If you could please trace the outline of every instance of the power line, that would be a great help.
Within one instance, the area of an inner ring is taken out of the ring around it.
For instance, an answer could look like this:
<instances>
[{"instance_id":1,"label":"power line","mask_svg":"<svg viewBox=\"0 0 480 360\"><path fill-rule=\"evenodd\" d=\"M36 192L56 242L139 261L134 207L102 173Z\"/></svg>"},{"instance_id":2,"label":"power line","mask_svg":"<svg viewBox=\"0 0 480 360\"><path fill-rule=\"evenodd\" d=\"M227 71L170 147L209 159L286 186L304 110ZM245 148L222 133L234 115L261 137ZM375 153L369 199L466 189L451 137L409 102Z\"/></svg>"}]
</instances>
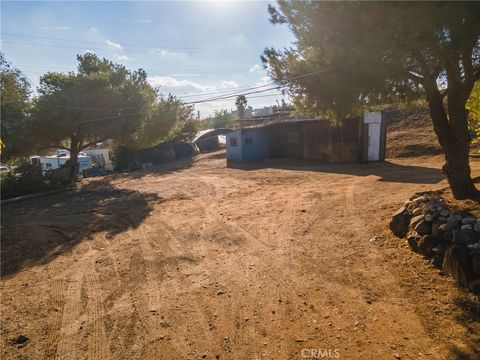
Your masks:
<instances>
[{"instance_id":1,"label":"power line","mask_svg":"<svg viewBox=\"0 0 480 360\"><path fill-rule=\"evenodd\" d=\"M79 50L85 50L86 46L74 46L62 44L46 44L26 42L21 42L9 40L3 40L2 43L5 44L9 44L27 46L53 47L56 48L67 48ZM196 49L185 50L177 49L183 52L188 52L195 53L206 52L215 53L228 51L243 52L260 52L264 49L252 49L230 48L199 48L198 50ZM146 53L155 54L155 51L162 51L162 48L150 49L137 50L127 49L123 49L123 45L121 48L107 48L108 44L104 43L105 48L91 47L89 46L87 50L97 51L114 50L120 51L124 50L130 53Z\"/></svg>"},{"instance_id":2,"label":"power line","mask_svg":"<svg viewBox=\"0 0 480 360\"><path fill-rule=\"evenodd\" d=\"M220 51L237 50L263 51L263 48L251 48L247 47L241 48L231 48L199 47L183 47L167 46L147 44L133 44L123 43L118 45L122 47L130 47L143 48L157 50L165 49L188 50L216 50ZM11 33L3 33L2 36L6 36L37 39L45 40L82 43L87 44L92 44L107 45L106 40L103 42L95 41L75 40L63 38L49 37L45 37L25 34Z\"/></svg>"},{"instance_id":3,"label":"power line","mask_svg":"<svg viewBox=\"0 0 480 360\"><path fill-rule=\"evenodd\" d=\"M182 103L185 105L191 105L203 103L229 99L242 95L246 96L248 95L278 90L289 86L287 85L280 85L261 90L259 89L253 91L243 92L219 96L195 101L187 102ZM136 115L144 114L148 111L144 111L140 112L114 116L98 119L94 119L82 121L79 122L92 122L108 120L115 119L119 119L125 117ZM317 75L325 72L331 70L327 68L320 70L296 76L285 79L289 81L308 76ZM359 67L355 69L351 69L350 72L354 72L369 68L373 66L377 66L379 64L370 64L369 66ZM327 77L334 75L337 71L348 64L342 65L344 66L337 67L336 71L331 72L322 76ZM270 94L267 96L279 96L283 94ZM261 95L256 97L262 97Z\"/></svg>"},{"instance_id":4,"label":"power line","mask_svg":"<svg viewBox=\"0 0 480 360\"><path fill-rule=\"evenodd\" d=\"M237 67L215 68L197 68L199 69L191 68L175 68L173 67L161 69L147 68L141 68L148 72L169 72L167 73L176 72L181 72L179 73L188 72L215 73L220 72L227 72L246 71L251 68L247 66L245 67ZM31 65L19 64L18 63L17 67L22 69L27 68L37 70L35 71L29 71L32 73L43 73L39 69L52 69L52 66ZM54 68L59 69L58 72L64 72L73 71L71 67L63 66L53 66ZM52 70L55 72L56 70Z\"/></svg>"}]
</instances>

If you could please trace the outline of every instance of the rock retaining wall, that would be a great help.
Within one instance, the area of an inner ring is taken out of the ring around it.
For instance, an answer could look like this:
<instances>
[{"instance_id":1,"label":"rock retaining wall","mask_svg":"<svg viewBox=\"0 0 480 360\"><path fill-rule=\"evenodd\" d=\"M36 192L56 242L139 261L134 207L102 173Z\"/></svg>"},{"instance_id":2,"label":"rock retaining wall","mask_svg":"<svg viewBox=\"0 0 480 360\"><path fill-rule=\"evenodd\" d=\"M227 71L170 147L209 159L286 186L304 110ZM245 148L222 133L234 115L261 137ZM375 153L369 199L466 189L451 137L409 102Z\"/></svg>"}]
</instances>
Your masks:
<instances>
[{"instance_id":1,"label":"rock retaining wall","mask_svg":"<svg viewBox=\"0 0 480 360\"><path fill-rule=\"evenodd\" d=\"M439 195L431 193L413 195L393 216L389 227L396 236L402 238L406 237L409 245L413 250L428 258L433 265L441 269L446 274L453 276L459 285L466 288L480 296L480 219L453 212Z\"/></svg>"}]
</instances>

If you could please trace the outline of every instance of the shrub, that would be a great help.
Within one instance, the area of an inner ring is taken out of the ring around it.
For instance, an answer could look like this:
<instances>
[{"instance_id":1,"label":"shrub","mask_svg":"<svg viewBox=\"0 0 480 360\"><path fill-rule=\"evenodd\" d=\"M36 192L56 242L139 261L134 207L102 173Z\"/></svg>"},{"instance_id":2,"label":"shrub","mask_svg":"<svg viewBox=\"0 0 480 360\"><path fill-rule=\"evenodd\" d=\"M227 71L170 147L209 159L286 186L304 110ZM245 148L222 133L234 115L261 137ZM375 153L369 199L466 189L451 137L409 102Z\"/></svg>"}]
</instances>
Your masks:
<instances>
[{"instance_id":1,"label":"shrub","mask_svg":"<svg viewBox=\"0 0 480 360\"><path fill-rule=\"evenodd\" d=\"M45 179L42 173L40 166L28 163L24 163L16 168L1 175L1 195L2 199L9 198L26 194L45 189L48 187L45 183Z\"/></svg>"},{"instance_id":2,"label":"shrub","mask_svg":"<svg viewBox=\"0 0 480 360\"><path fill-rule=\"evenodd\" d=\"M124 171L133 170L138 168L137 160L138 154L138 150L134 148L123 145L119 145L114 149L112 159L115 165L115 171Z\"/></svg>"}]
</instances>

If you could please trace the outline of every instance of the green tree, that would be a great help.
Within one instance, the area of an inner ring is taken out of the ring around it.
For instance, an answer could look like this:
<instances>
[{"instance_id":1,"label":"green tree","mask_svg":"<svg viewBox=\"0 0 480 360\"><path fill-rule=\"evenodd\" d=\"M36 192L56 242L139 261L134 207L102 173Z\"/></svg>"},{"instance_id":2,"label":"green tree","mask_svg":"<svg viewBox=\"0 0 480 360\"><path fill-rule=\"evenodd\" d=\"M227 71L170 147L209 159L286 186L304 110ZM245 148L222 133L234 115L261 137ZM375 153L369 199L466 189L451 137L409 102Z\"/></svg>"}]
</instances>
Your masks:
<instances>
[{"instance_id":1,"label":"green tree","mask_svg":"<svg viewBox=\"0 0 480 360\"><path fill-rule=\"evenodd\" d=\"M466 108L469 112L469 120L470 129L472 133L472 143L477 144L475 145L480 145L480 81L477 81L466 104Z\"/></svg>"},{"instance_id":2,"label":"green tree","mask_svg":"<svg viewBox=\"0 0 480 360\"><path fill-rule=\"evenodd\" d=\"M215 110L214 115L207 118L203 120L198 123L198 129L208 129L227 128L233 126L237 120L237 116L231 113L226 109L222 109L220 110Z\"/></svg>"},{"instance_id":3,"label":"green tree","mask_svg":"<svg viewBox=\"0 0 480 360\"><path fill-rule=\"evenodd\" d=\"M238 110L239 119L241 120L244 119L245 115L245 110L247 106L247 100L245 96L244 95L240 95L236 97L235 104Z\"/></svg>"},{"instance_id":4,"label":"green tree","mask_svg":"<svg viewBox=\"0 0 480 360\"><path fill-rule=\"evenodd\" d=\"M108 139L114 139L120 142L131 141L141 126L144 119L155 119L161 122L157 117L159 105L156 101L156 92L148 83L145 71L139 70L131 72L122 65L115 64L106 59L100 59L96 55L88 53L77 57L79 63L77 72L61 73L48 73L42 77L38 90L39 96L35 99L31 117L28 126L30 140L34 142L38 148L64 148L70 152L69 166L71 166L73 175L79 152L92 144Z\"/></svg>"},{"instance_id":5,"label":"green tree","mask_svg":"<svg viewBox=\"0 0 480 360\"><path fill-rule=\"evenodd\" d=\"M172 138L181 133L184 125L193 119L192 110L171 94L166 97L160 96L159 100L152 105L152 110L146 115L139 128L135 133L133 137L133 146L139 148L145 148L157 145L161 142Z\"/></svg>"},{"instance_id":6,"label":"green tree","mask_svg":"<svg viewBox=\"0 0 480 360\"><path fill-rule=\"evenodd\" d=\"M2 162L7 161L18 156L26 155L27 145L24 135L26 121L30 104L29 98L30 94L30 84L27 79L20 70L14 68L5 60L4 55L0 52L0 70L1 78L0 82L1 112L1 133L2 145L1 158Z\"/></svg>"},{"instance_id":7,"label":"green tree","mask_svg":"<svg viewBox=\"0 0 480 360\"><path fill-rule=\"evenodd\" d=\"M480 78L480 3L470 2L371 2L346 2L280 1L277 9L269 5L272 24L288 24L296 38L294 46L285 50L265 49L263 59L268 65L272 79L281 84L286 84L300 111L340 118L348 114L357 114L367 107L387 101L424 96L428 103L434 130L445 155L445 163L443 170L447 177L454 196L459 199L478 198L479 194L470 176L469 153L470 137L467 124L467 113L465 106L475 82Z\"/></svg>"}]
</instances>

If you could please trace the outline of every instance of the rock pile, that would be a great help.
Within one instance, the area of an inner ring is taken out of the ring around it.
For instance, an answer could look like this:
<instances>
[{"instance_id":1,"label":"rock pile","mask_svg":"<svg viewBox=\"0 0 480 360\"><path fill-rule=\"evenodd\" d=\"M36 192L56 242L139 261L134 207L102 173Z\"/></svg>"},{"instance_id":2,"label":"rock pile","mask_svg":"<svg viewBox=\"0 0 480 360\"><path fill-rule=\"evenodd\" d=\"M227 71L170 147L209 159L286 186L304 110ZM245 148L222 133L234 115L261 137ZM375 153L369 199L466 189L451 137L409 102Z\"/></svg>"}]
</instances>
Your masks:
<instances>
[{"instance_id":1,"label":"rock pile","mask_svg":"<svg viewBox=\"0 0 480 360\"><path fill-rule=\"evenodd\" d=\"M468 287L473 292L480 295L480 219L462 215L451 211L441 197L433 193L427 193L419 195L414 195L405 205L394 214L390 223L390 228L396 236L402 238L406 236L409 246L415 251L428 258L433 265L441 269L446 274L453 276L460 286Z\"/></svg>"}]
</instances>

